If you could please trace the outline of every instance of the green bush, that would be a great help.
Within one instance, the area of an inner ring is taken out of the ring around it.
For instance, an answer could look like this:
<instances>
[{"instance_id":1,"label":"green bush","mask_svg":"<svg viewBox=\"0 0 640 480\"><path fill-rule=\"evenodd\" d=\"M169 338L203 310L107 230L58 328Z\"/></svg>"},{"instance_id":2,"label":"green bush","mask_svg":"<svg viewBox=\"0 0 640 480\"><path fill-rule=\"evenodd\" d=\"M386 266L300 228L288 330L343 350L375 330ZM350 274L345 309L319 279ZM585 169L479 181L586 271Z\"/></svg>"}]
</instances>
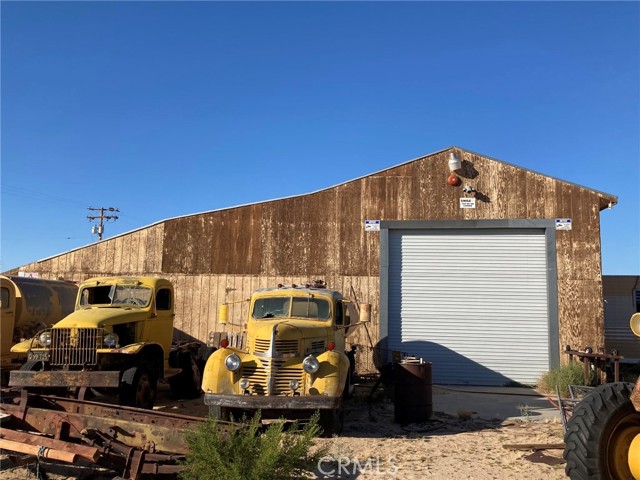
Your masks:
<instances>
[{"instance_id":1,"label":"green bush","mask_svg":"<svg viewBox=\"0 0 640 480\"><path fill-rule=\"evenodd\" d=\"M275 480L300 478L304 472L313 471L322 457L326 455L326 448L313 449L314 439L322 431L318 425L319 417L317 413L301 430L296 423L289 431L284 432L284 422L274 422L264 432L260 431L260 412L247 422L245 417L243 425L227 427L231 430L225 434L225 428L220 428L216 419L210 416L193 431L187 432L186 441L190 450L179 476L184 480L217 480L223 478L227 480Z\"/></svg>"},{"instance_id":2,"label":"green bush","mask_svg":"<svg viewBox=\"0 0 640 480\"><path fill-rule=\"evenodd\" d=\"M558 386L561 397L569 397L568 385L585 385L583 370L583 363L574 362L549 371L542 375L538 383L538 389L545 393L556 394L556 386Z\"/></svg>"}]
</instances>

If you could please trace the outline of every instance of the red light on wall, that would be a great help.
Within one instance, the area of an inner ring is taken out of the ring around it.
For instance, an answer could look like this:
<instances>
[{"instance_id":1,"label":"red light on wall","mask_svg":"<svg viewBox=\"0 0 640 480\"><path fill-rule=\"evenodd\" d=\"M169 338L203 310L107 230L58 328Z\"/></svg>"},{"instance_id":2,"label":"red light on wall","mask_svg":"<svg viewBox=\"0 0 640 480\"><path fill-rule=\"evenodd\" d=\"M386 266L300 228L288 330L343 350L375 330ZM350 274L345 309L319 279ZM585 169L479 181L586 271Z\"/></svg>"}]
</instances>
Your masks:
<instances>
[{"instance_id":1,"label":"red light on wall","mask_svg":"<svg viewBox=\"0 0 640 480\"><path fill-rule=\"evenodd\" d=\"M460 179L457 175L453 174L452 174L448 177L447 182L450 186L458 186L460 183Z\"/></svg>"}]
</instances>

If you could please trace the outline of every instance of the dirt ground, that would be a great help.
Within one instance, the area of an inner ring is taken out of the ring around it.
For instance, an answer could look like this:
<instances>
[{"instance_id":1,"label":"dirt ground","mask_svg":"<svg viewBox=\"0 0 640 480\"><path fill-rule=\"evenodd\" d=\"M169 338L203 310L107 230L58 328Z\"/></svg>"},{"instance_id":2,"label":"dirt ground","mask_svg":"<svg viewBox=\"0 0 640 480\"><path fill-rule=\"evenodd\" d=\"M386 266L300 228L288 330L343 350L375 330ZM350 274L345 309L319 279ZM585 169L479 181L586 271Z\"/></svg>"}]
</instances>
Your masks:
<instances>
[{"instance_id":1,"label":"dirt ground","mask_svg":"<svg viewBox=\"0 0 640 480\"><path fill-rule=\"evenodd\" d=\"M346 404L345 427L342 435L328 439L317 439L318 445L328 445L330 450L312 477L323 479L401 479L414 480L427 478L440 479L488 479L513 480L566 479L561 450L546 450L538 451L505 449L503 445L527 443L548 444L562 443L562 424L556 420L509 420L505 421L476 418L461 414L456 417L435 411L428 422L403 426L393 422L394 404L382 396L372 403L366 401L364 391ZM43 461L39 466L50 480L92 479L100 480L114 477L122 472L98 470L85 466L72 466ZM206 416L207 410L201 399L186 401L169 401L166 390L161 390L156 409L196 416ZM6 454L0 455L0 480L35 479L33 458L22 458L33 463L26 466L15 466Z\"/></svg>"}]
</instances>

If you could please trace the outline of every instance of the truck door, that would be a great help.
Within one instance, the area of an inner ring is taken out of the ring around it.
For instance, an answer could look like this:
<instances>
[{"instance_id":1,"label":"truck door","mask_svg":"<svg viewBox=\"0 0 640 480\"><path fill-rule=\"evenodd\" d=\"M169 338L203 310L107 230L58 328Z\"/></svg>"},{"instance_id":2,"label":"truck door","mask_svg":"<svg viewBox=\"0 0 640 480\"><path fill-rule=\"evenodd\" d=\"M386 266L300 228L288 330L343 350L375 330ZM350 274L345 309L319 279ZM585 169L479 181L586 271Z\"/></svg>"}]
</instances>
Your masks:
<instances>
[{"instance_id":1,"label":"truck door","mask_svg":"<svg viewBox=\"0 0 640 480\"><path fill-rule=\"evenodd\" d=\"M169 351L173 337L174 303L173 292L171 288L164 287L160 287L156 293L155 302L155 315L149 320L145 326L145 331L144 340L150 342L159 343L164 348L165 357L168 357Z\"/></svg>"},{"instance_id":2,"label":"truck door","mask_svg":"<svg viewBox=\"0 0 640 480\"><path fill-rule=\"evenodd\" d=\"M10 363L10 350L14 342L14 330L17 310L16 309L16 296L15 287L9 279L0 275L0 324L1 328L0 333L0 351L2 366L5 366L5 363Z\"/></svg>"}]
</instances>

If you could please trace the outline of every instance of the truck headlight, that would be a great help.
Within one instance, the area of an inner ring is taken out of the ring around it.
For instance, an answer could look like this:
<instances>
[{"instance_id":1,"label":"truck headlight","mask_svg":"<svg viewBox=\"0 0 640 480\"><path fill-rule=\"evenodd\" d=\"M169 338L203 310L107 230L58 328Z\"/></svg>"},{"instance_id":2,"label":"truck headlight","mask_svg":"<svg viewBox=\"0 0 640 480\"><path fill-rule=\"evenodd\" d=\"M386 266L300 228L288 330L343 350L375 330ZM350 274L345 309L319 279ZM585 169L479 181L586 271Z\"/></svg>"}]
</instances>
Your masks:
<instances>
[{"instance_id":1,"label":"truck headlight","mask_svg":"<svg viewBox=\"0 0 640 480\"><path fill-rule=\"evenodd\" d=\"M318 371L319 367L319 363L315 356L311 355L308 355L303 361L303 367L304 371L310 374L316 373Z\"/></svg>"},{"instance_id":2,"label":"truck headlight","mask_svg":"<svg viewBox=\"0 0 640 480\"><path fill-rule=\"evenodd\" d=\"M37 340L37 343L42 347L47 347L51 345L51 332L47 331L40 334Z\"/></svg>"},{"instance_id":3,"label":"truck headlight","mask_svg":"<svg viewBox=\"0 0 640 480\"><path fill-rule=\"evenodd\" d=\"M225 365L228 370L233 372L237 371L240 367L241 363L241 359L240 358L237 354L233 353L229 355L228 355L225 360Z\"/></svg>"},{"instance_id":4,"label":"truck headlight","mask_svg":"<svg viewBox=\"0 0 640 480\"><path fill-rule=\"evenodd\" d=\"M249 379L244 378L240 380L239 384L241 389L244 391L248 389L250 385L250 383Z\"/></svg>"},{"instance_id":5,"label":"truck headlight","mask_svg":"<svg viewBox=\"0 0 640 480\"><path fill-rule=\"evenodd\" d=\"M110 348L114 348L118 343L119 342L119 338L117 334L111 332L104 336L103 341L104 345Z\"/></svg>"}]
</instances>

